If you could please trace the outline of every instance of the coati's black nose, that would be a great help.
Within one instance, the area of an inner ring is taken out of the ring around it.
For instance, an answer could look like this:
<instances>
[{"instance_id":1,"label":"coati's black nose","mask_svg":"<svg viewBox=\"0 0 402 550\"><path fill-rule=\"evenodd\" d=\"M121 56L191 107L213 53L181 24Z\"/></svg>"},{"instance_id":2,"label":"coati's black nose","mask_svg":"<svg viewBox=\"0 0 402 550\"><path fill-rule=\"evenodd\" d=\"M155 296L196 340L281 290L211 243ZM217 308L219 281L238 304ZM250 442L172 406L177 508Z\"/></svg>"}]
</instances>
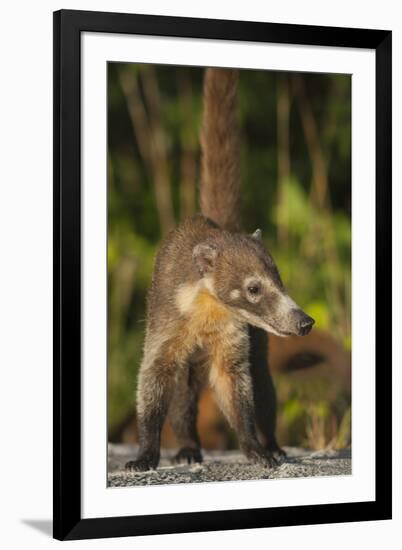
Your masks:
<instances>
[{"instance_id":1,"label":"coati's black nose","mask_svg":"<svg viewBox=\"0 0 402 550\"><path fill-rule=\"evenodd\" d=\"M298 309L296 313L298 318L297 323L297 325L298 335L303 336L308 334L311 330L315 322L315 320L307 315L302 311Z\"/></svg>"}]
</instances>

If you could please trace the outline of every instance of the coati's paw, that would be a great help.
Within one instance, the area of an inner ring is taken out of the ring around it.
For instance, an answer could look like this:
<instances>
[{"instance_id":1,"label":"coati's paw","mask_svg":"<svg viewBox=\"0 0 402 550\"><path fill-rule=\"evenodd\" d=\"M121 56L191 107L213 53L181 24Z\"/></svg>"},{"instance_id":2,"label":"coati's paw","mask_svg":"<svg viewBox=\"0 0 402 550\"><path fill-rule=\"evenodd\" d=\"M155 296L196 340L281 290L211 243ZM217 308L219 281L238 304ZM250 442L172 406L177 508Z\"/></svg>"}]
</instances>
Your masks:
<instances>
[{"instance_id":1,"label":"coati's paw","mask_svg":"<svg viewBox=\"0 0 402 550\"><path fill-rule=\"evenodd\" d=\"M175 456L173 460L176 463L180 463L184 462L190 465L192 463L201 463L203 460L201 452L199 448L183 447Z\"/></svg>"},{"instance_id":2,"label":"coati's paw","mask_svg":"<svg viewBox=\"0 0 402 550\"><path fill-rule=\"evenodd\" d=\"M281 459L285 459L287 456L287 452L278 446L273 452Z\"/></svg>"},{"instance_id":3,"label":"coati's paw","mask_svg":"<svg viewBox=\"0 0 402 550\"><path fill-rule=\"evenodd\" d=\"M261 466L269 468L276 468L279 464L277 460L274 456L272 452L265 450L261 447L254 446L247 449L245 453L249 461L255 464L261 465Z\"/></svg>"},{"instance_id":4,"label":"coati's paw","mask_svg":"<svg viewBox=\"0 0 402 550\"><path fill-rule=\"evenodd\" d=\"M132 461L128 461L125 465L125 470L130 472L141 471L145 471L149 470L156 469L158 462L159 461L157 457L145 455L137 459Z\"/></svg>"},{"instance_id":5,"label":"coati's paw","mask_svg":"<svg viewBox=\"0 0 402 550\"><path fill-rule=\"evenodd\" d=\"M287 453L281 448L280 448L276 442L275 440L273 443L271 443L267 444L265 448L268 452L272 453L278 457L279 459L283 459L287 457Z\"/></svg>"}]
</instances>

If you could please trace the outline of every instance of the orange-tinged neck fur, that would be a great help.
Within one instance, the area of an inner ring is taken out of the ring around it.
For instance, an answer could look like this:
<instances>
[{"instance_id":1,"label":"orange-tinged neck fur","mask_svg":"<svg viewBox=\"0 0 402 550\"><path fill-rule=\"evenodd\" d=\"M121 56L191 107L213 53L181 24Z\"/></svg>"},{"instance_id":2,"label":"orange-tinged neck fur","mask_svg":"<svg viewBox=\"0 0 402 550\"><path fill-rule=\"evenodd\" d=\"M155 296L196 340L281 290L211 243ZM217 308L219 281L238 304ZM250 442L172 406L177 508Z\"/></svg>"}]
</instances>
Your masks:
<instances>
[{"instance_id":1,"label":"orange-tinged neck fur","mask_svg":"<svg viewBox=\"0 0 402 550\"><path fill-rule=\"evenodd\" d=\"M217 298L206 289L201 289L194 298L191 309L189 311L185 329L189 343L194 341L201 345L207 344L208 346L215 345L223 336L232 323L233 317L231 313L225 306L221 304Z\"/></svg>"},{"instance_id":2,"label":"orange-tinged neck fur","mask_svg":"<svg viewBox=\"0 0 402 550\"><path fill-rule=\"evenodd\" d=\"M211 290L197 283L183 286L178 292L176 299L176 304L183 316L183 330L181 334L181 340L191 347L195 341L199 345L203 345L207 343L212 346L213 342L218 342L229 335L234 324L235 320L232 312L215 297Z\"/></svg>"},{"instance_id":3,"label":"orange-tinged neck fur","mask_svg":"<svg viewBox=\"0 0 402 550\"><path fill-rule=\"evenodd\" d=\"M229 321L232 316L228 309L220 303L218 299L214 296L206 289L202 289L197 295L194 301L194 306L192 309L192 316L197 319L198 319L201 324L214 325Z\"/></svg>"}]
</instances>

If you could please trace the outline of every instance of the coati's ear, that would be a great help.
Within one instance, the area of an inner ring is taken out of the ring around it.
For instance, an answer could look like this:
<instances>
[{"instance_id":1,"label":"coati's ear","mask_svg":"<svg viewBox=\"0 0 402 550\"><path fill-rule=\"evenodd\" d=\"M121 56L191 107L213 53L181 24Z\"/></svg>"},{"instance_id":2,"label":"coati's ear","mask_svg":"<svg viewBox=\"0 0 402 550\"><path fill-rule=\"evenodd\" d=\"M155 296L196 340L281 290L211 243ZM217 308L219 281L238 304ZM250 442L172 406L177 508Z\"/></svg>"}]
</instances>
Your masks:
<instances>
[{"instance_id":1,"label":"coati's ear","mask_svg":"<svg viewBox=\"0 0 402 550\"><path fill-rule=\"evenodd\" d=\"M262 233L261 229L256 229L252 235L250 236L254 239L258 241L261 241L262 239Z\"/></svg>"},{"instance_id":2,"label":"coati's ear","mask_svg":"<svg viewBox=\"0 0 402 550\"><path fill-rule=\"evenodd\" d=\"M192 257L196 265L199 272L202 276L213 269L216 259L218 255L218 251L217 247L213 244L205 243L201 243L196 245L193 249Z\"/></svg>"}]
</instances>

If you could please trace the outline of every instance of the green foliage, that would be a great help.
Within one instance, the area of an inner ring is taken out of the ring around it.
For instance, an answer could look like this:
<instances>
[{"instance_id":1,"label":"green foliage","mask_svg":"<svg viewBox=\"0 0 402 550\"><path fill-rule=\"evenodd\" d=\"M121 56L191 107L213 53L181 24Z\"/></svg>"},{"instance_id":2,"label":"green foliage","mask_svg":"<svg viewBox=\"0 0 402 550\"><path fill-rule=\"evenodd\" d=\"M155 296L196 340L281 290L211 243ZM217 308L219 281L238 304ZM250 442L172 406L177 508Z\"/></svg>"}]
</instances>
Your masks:
<instances>
[{"instance_id":1,"label":"green foliage","mask_svg":"<svg viewBox=\"0 0 402 550\"><path fill-rule=\"evenodd\" d=\"M302 446L315 449L319 449L327 447L338 448L343 448L351 445L351 421L350 394L348 390L338 382L329 381L318 375L314 376L310 375L289 380L289 376L279 375L276 380L279 408L278 414L279 424L278 429L279 441L285 441L287 445Z\"/></svg>"},{"instance_id":2,"label":"green foliage","mask_svg":"<svg viewBox=\"0 0 402 550\"><path fill-rule=\"evenodd\" d=\"M247 232L260 226L267 246L275 259L290 295L316 319L317 325L337 336L347 349L351 349L350 305L351 233L350 207L351 79L348 75L298 74L305 95L298 96L294 75L263 71L241 71L239 116L242 134L241 158L243 226ZM134 406L136 377L141 358L144 330L146 292L150 283L154 258L169 220L169 208L176 224L195 209L200 161L199 134L202 106L202 68L134 65L108 63L108 424L113 428ZM326 397L332 392L321 382L296 389L289 386L289 380L279 377L279 422L286 432L285 442L291 444L319 444L333 435L334 421L338 429L338 443L348 441L350 422L349 400L339 392L339 402L334 409ZM285 89L289 95L289 117L281 122L288 131L289 143L287 150L278 138L278 103ZM311 113L318 143L309 144L300 104ZM289 173L280 175L278 157L280 151L289 157ZM324 187L324 199L318 199Z\"/></svg>"},{"instance_id":3,"label":"green foliage","mask_svg":"<svg viewBox=\"0 0 402 550\"><path fill-rule=\"evenodd\" d=\"M287 239L284 243L275 242L270 248L279 267L282 277L291 294L297 302L303 304L316 321L316 327L331 330L342 340L350 334L350 274L351 264L350 253L351 231L350 219L341 211L335 214L317 208L310 200L306 192L296 178L292 177L281 183L285 200L273 209L271 221L289 220Z\"/></svg>"}]
</instances>

